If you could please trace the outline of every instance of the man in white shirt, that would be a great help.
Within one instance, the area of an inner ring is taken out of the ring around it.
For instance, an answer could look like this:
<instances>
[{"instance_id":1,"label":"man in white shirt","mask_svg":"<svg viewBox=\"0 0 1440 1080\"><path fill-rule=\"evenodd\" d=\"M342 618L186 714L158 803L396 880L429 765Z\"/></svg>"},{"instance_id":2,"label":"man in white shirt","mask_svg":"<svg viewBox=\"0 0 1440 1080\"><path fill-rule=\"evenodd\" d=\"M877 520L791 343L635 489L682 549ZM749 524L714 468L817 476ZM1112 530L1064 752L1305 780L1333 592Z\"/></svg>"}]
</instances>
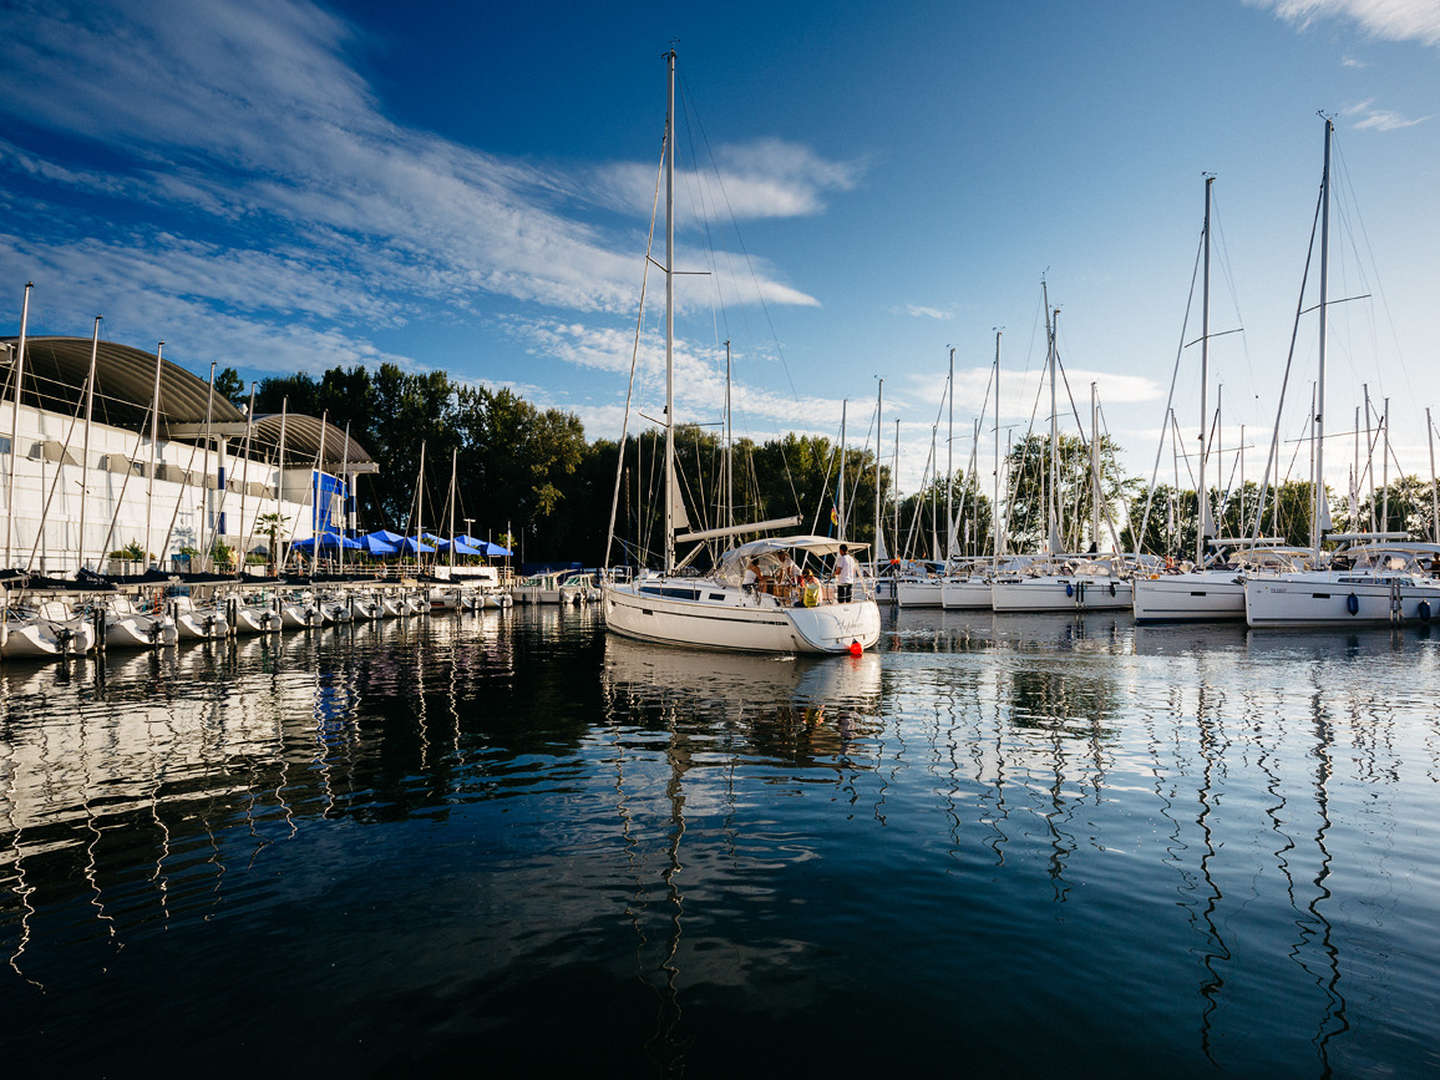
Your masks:
<instances>
[{"instance_id":1,"label":"man in white shirt","mask_svg":"<svg viewBox=\"0 0 1440 1080\"><path fill-rule=\"evenodd\" d=\"M855 559L849 555L847 545L841 543L832 573L837 586L837 601L841 603L851 602L852 598L853 586L859 575L859 567Z\"/></svg>"}]
</instances>

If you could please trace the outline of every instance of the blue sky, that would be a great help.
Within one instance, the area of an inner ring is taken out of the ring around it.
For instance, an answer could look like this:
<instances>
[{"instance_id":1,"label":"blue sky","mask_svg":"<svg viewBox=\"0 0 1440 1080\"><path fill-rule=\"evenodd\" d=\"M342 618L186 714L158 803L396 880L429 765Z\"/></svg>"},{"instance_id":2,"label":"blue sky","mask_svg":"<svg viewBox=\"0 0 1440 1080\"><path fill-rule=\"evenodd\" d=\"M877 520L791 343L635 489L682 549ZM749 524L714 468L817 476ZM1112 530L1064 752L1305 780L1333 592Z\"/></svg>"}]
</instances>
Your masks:
<instances>
[{"instance_id":1,"label":"blue sky","mask_svg":"<svg viewBox=\"0 0 1440 1080\"><path fill-rule=\"evenodd\" d=\"M202 373L212 358L252 376L387 359L515 388L538 403L576 410L594 436L618 431L663 119L664 47L676 40L684 104L678 140L679 265L715 273L680 280L680 418L718 420L725 336L736 353L737 429L759 437L790 429L834 433L848 397L855 445L863 442L877 374L886 375L887 415L903 419L903 480L918 482L951 345L957 346L957 461L966 458L997 326L1006 326L1004 422L1025 423L1043 353L1038 284L1047 271L1077 400L1098 380L1108 423L1136 471L1148 471L1180 330L1200 222L1203 170L1219 174L1213 329L1245 328L1212 347L1216 380L1225 384L1227 441L1270 427L1320 173L1322 108L1335 114L1343 171L1332 261L1332 296L1377 295L1334 309L1328 425L1348 431L1362 380L1391 397L1395 440L1407 469L1425 471L1423 406L1440 401L1433 360L1440 211L1440 11L1431 0L1215 0L1205 3L802 5L576 5L538 15L534 8L216 0L207 3L17 4L0 12L0 280L17 318L22 283L33 278L32 332L85 334L99 311L109 338L147 347L164 337L168 355ZM661 282L653 276L642 349L641 408L657 416ZM1314 315L1302 326L1285 438L1300 431L1314 369ZM1198 426L1198 368L1188 351L1176 401L1186 432ZM1331 449L1331 482L1343 486L1350 442Z\"/></svg>"}]
</instances>

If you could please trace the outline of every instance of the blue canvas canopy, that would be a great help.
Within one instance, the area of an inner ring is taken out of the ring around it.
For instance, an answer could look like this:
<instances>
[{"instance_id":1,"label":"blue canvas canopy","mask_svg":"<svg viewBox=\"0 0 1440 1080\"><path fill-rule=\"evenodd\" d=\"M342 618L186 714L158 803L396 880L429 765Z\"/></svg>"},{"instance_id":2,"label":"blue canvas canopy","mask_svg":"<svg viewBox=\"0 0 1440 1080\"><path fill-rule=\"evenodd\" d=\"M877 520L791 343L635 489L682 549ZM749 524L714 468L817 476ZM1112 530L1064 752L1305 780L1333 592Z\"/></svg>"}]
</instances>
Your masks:
<instances>
[{"instance_id":1,"label":"blue canvas canopy","mask_svg":"<svg viewBox=\"0 0 1440 1080\"><path fill-rule=\"evenodd\" d=\"M385 543L393 545L405 538L400 534L384 529L379 529L366 534L366 538L375 538Z\"/></svg>"},{"instance_id":2,"label":"blue canvas canopy","mask_svg":"<svg viewBox=\"0 0 1440 1080\"><path fill-rule=\"evenodd\" d=\"M415 539L411 537L403 537L397 542L396 547L403 554L433 553L435 548L422 542L417 545Z\"/></svg>"},{"instance_id":3,"label":"blue canvas canopy","mask_svg":"<svg viewBox=\"0 0 1440 1080\"><path fill-rule=\"evenodd\" d=\"M509 557L513 554L510 550L498 544L486 541L481 541L478 543L484 545L485 554L492 557Z\"/></svg>"},{"instance_id":4,"label":"blue canvas canopy","mask_svg":"<svg viewBox=\"0 0 1440 1080\"><path fill-rule=\"evenodd\" d=\"M458 536L454 544L455 553L461 555L484 555L485 551L481 548L465 542ZM441 553L449 553L451 546L450 542L442 539L435 545Z\"/></svg>"},{"instance_id":5,"label":"blue canvas canopy","mask_svg":"<svg viewBox=\"0 0 1440 1080\"><path fill-rule=\"evenodd\" d=\"M341 535L337 533L327 531L320 534L318 538L321 550L337 550L341 549L350 550L359 549L363 546L359 541ZM317 538L307 538L291 545L291 551L302 552L310 552L314 550Z\"/></svg>"},{"instance_id":6,"label":"blue canvas canopy","mask_svg":"<svg viewBox=\"0 0 1440 1080\"><path fill-rule=\"evenodd\" d=\"M395 555L399 550L395 543L384 540L380 532L365 535L359 539L359 546L370 555Z\"/></svg>"}]
</instances>

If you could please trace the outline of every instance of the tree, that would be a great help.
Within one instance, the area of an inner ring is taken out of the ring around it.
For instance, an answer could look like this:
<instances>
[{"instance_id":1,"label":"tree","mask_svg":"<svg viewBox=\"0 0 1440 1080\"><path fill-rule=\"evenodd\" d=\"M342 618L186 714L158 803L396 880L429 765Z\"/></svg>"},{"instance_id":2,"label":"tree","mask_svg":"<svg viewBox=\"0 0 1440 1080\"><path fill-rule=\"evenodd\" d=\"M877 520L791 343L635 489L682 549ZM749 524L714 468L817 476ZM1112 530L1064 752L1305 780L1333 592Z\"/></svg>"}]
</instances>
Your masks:
<instances>
[{"instance_id":1,"label":"tree","mask_svg":"<svg viewBox=\"0 0 1440 1080\"><path fill-rule=\"evenodd\" d=\"M216 377L215 390L218 395L228 400L238 408L243 408L249 403L245 385L236 370L231 367L224 367Z\"/></svg>"}]
</instances>

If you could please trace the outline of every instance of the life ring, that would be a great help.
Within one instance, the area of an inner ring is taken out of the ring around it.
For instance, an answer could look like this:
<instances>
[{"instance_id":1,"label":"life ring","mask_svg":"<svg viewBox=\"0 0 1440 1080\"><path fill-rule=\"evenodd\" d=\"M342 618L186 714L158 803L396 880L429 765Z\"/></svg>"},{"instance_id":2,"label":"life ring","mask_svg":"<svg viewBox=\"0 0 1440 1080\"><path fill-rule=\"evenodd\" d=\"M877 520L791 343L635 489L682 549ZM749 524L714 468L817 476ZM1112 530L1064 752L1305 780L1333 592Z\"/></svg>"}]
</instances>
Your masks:
<instances>
[{"instance_id":1,"label":"life ring","mask_svg":"<svg viewBox=\"0 0 1440 1080\"><path fill-rule=\"evenodd\" d=\"M1359 603L1357 595L1352 592L1346 597L1346 608L1349 614L1353 616L1357 614L1359 609Z\"/></svg>"}]
</instances>

